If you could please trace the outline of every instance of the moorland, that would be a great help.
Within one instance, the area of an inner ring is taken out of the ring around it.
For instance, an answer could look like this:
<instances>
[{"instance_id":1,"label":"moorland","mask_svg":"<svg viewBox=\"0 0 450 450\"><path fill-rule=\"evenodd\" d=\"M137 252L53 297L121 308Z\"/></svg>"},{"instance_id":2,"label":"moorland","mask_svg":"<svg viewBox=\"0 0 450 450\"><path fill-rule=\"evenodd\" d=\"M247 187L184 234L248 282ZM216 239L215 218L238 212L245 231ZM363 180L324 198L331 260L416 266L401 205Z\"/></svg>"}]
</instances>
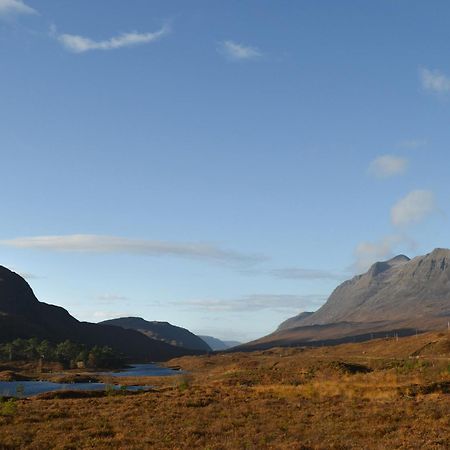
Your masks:
<instances>
[{"instance_id":1,"label":"moorland","mask_svg":"<svg viewBox=\"0 0 450 450\"><path fill-rule=\"evenodd\" d=\"M450 448L450 340L447 332L432 332L409 337L377 339L366 342L314 348L281 348L243 353L233 352L176 358L164 364L182 367L184 372L176 376L146 379L138 378L121 378L121 384L152 384L151 392L136 393L107 390L100 392L64 392L50 393L28 399L2 400L0 407L0 447L5 449L150 448L256 449L273 448L287 449L364 448ZM42 377L31 364L8 366L6 362L0 370L29 378ZM72 369L66 372L73 377L84 374ZM102 379L108 383L117 381Z\"/></svg>"}]
</instances>

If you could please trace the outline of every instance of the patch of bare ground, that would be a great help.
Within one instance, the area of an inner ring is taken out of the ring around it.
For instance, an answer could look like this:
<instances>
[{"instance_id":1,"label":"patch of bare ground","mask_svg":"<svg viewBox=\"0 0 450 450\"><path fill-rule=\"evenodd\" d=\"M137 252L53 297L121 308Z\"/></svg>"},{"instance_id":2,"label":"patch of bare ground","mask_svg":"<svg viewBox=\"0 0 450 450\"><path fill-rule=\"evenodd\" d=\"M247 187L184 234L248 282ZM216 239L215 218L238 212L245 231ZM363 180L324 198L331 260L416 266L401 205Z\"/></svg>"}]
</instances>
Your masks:
<instances>
[{"instance_id":1,"label":"patch of bare ground","mask_svg":"<svg viewBox=\"0 0 450 450\"><path fill-rule=\"evenodd\" d=\"M128 379L125 383L155 385L155 391L133 395L121 393L83 398L38 398L18 401L8 414L1 414L2 408L0 403L0 448L11 449L83 448L178 449L354 449L419 448L442 449L450 448L450 377L446 335L429 334L425 336L316 349L279 349L250 353L229 353L172 360L169 365L178 365L190 373L173 377ZM426 356L414 353L428 343L434 341L435 354L428 348Z\"/></svg>"}]
</instances>

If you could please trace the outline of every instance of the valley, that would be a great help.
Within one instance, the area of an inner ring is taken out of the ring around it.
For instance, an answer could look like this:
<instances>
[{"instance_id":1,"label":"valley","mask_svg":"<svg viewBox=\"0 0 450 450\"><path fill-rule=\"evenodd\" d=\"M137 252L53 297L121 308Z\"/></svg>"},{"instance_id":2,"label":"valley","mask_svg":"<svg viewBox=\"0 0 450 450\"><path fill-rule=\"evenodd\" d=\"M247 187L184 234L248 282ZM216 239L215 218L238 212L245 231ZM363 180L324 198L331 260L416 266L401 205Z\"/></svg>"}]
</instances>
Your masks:
<instances>
[{"instance_id":1,"label":"valley","mask_svg":"<svg viewBox=\"0 0 450 450\"><path fill-rule=\"evenodd\" d=\"M203 449L270 448L292 449L359 448L447 448L450 444L448 395L450 391L450 341L447 333L426 333L421 335L395 339L376 339L369 342L317 348L277 348L249 353L222 353L206 356L189 356L171 360L167 365L177 365L189 373L167 377L137 377L121 378L120 383L125 385L150 384L154 387L148 392L105 391L101 392L53 394L16 400L12 407L5 407L6 401L0 404L0 443L3 448L49 448L49 441L53 448L199 448Z\"/></svg>"},{"instance_id":2,"label":"valley","mask_svg":"<svg viewBox=\"0 0 450 450\"><path fill-rule=\"evenodd\" d=\"M0 449L85 448L226 449L425 448L442 449L450 447L450 330L446 327L450 287L450 250L438 249L426 255L410 260L403 256L375 264L368 271L338 286L325 304L316 313L303 313L283 323L270 335L246 344L221 342L208 336L199 337L185 329L166 322L148 321L138 317L125 317L96 324L79 322L63 309L38 301L27 282L15 273L0 267L0 391ZM128 364L142 364L121 372ZM148 363L159 361L158 367ZM223 349L213 352L212 346Z\"/></svg>"}]
</instances>

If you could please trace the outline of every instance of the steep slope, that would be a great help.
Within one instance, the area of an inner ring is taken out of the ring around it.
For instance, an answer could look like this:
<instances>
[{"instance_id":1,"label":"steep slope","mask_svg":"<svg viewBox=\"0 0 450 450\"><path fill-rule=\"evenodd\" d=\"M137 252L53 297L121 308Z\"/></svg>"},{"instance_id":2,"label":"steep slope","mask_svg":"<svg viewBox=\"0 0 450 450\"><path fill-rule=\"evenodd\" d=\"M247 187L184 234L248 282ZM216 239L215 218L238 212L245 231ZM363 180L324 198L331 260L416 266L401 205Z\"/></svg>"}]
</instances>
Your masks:
<instances>
[{"instance_id":1,"label":"steep slope","mask_svg":"<svg viewBox=\"0 0 450 450\"><path fill-rule=\"evenodd\" d=\"M362 340L392 332L400 334L411 334L417 331L441 329L445 328L450 315L450 250L438 248L426 255L417 257L411 260L403 254L384 262L377 262L364 274L356 276L337 287L323 306L315 313L301 314L284 322L276 332L250 344L251 347L319 342L342 342L348 340Z\"/></svg>"},{"instance_id":2,"label":"steep slope","mask_svg":"<svg viewBox=\"0 0 450 450\"><path fill-rule=\"evenodd\" d=\"M151 339L138 332L110 326L105 326L84 322L80 322L69 314L65 309L38 301L28 283L21 276L0 265L0 342L6 342L19 338L27 338L36 337L40 339L47 339L54 342L60 342L67 339L90 346L99 345L107 345L135 360L150 361L160 361L195 352L169 345L165 343Z\"/></svg>"},{"instance_id":3,"label":"steep slope","mask_svg":"<svg viewBox=\"0 0 450 450\"><path fill-rule=\"evenodd\" d=\"M304 311L306 312L302 312L296 316L292 317L281 323L277 329L277 331L286 330L284 329L294 328L301 325L304 320L311 315L315 313L313 312L308 312Z\"/></svg>"},{"instance_id":4,"label":"steep slope","mask_svg":"<svg viewBox=\"0 0 450 450\"><path fill-rule=\"evenodd\" d=\"M171 344L180 347L208 352L212 350L206 342L185 328L175 326L167 322L147 321L138 317L126 317L108 320L99 323L102 325L108 325L120 327L126 329L132 329L138 331L151 338Z\"/></svg>"},{"instance_id":5,"label":"steep slope","mask_svg":"<svg viewBox=\"0 0 450 450\"><path fill-rule=\"evenodd\" d=\"M215 351L219 351L224 350L240 345L242 343L235 341L223 341L217 338L210 336L206 336L202 335L198 337L200 338L205 342Z\"/></svg>"},{"instance_id":6,"label":"steep slope","mask_svg":"<svg viewBox=\"0 0 450 450\"><path fill-rule=\"evenodd\" d=\"M367 273L355 277L337 287L328 300L317 312L301 321L301 325L320 325L341 322L360 322L417 320L424 318L442 317L450 313L450 250L444 249L436 249L429 254L409 260L406 256L400 255L388 261L375 263Z\"/></svg>"}]
</instances>

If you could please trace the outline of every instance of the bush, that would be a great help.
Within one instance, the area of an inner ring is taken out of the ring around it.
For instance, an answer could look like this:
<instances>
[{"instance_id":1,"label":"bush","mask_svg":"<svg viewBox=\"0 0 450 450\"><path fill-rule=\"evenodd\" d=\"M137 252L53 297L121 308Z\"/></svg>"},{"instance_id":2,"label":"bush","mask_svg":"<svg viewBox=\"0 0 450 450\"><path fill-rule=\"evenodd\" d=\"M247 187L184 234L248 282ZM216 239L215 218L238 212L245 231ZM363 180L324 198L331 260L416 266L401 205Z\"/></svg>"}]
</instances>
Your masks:
<instances>
[{"instance_id":1,"label":"bush","mask_svg":"<svg viewBox=\"0 0 450 450\"><path fill-rule=\"evenodd\" d=\"M0 416L13 416L16 414L17 410L17 405L15 399L8 399L10 400L0 402Z\"/></svg>"}]
</instances>

